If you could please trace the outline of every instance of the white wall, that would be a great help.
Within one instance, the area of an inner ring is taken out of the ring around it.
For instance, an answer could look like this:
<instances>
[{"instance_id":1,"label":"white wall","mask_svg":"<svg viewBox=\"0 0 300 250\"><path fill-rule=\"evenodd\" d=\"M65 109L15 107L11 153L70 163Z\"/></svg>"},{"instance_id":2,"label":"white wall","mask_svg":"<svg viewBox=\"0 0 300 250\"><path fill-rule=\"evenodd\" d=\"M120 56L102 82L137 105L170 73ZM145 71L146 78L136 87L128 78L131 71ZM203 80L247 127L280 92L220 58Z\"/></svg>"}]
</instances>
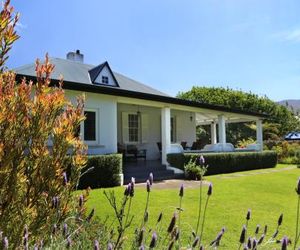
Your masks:
<instances>
[{"instance_id":1,"label":"white wall","mask_svg":"<svg viewBox=\"0 0 300 250\"><path fill-rule=\"evenodd\" d=\"M122 112L132 112L136 113L138 110L142 114L148 114L148 123L147 143L140 143L136 145L140 149L147 149L147 159L150 160L160 159L160 154L157 146L157 142L161 142L161 109L152 107L132 105L128 104L118 104L118 142L123 144L122 131ZM190 147L195 140L196 142L196 128L195 117L194 113L176 110L171 110L171 116L175 117L176 121L176 140L179 144L182 141L187 141ZM191 122L190 116L194 117Z\"/></svg>"},{"instance_id":2,"label":"white wall","mask_svg":"<svg viewBox=\"0 0 300 250\"><path fill-rule=\"evenodd\" d=\"M176 110L171 110L171 117L175 117L176 121L176 142L181 143L179 142L186 141L188 146L192 146L193 142L196 141L196 128L195 113ZM191 119L190 117L192 117L192 121Z\"/></svg>"},{"instance_id":3,"label":"white wall","mask_svg":"<svg viewBox=\"0 0 300 250\"><path fill-rule=\"evenodd\" d=\"M108 77L109 81L108 85L112 86L116 86L116 81L115 83L114 79L111 74L107 66L105 66L99 74L95 81L97 83L103 84L102 83L102 76L104 76Z\"/></svg>"},{"instance_id":4,"label":"white wall","mask_svg":"<svg viewBox=\"0 0 300 250\"><path fill-rule=\"evenodd\" d=\"M112 96L107 96L99 94L85 93L86 97L85 104L85 109L91 109L97 111L97 115L98 125L96 131L97 142L93 143L87 142L88 148L88 154L96 154L117 153L117 105L116 98ZM66 90L66 97L74 103L76 102L76 96L81 95L83 92L76 91Z\"/></svg>"},{"instance_id":5,"label":"white wall","mask_svg":"<svg viewBox=\"0 0 300 250\"><path fill-rule=\"evenodd\" d=\"M161 141L160 120L160 109L158 108L154 108L150 107L133 105L125 104L118 104L118 142L123 143L122 132L122 112L135 112L135 114L138 110L143 114L147 114L148 116L148 123L147 143L143 143L136 145L140 149L146 149L147 151L147 159L150 160L158 159L160 158L160 154L156 143Z\"/></svg>"}]
</instances>

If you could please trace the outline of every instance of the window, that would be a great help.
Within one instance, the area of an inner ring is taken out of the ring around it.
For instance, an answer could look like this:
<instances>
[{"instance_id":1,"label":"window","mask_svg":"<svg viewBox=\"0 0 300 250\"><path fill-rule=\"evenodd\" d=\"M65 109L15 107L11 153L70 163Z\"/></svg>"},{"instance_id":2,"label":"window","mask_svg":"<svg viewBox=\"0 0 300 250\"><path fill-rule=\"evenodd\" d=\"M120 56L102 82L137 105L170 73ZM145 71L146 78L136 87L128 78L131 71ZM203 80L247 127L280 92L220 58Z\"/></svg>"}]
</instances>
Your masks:
<instances>
[{"instance_id":1,"label":"window","mask_svg":"<svg viewBox=\"0 0 300 250\"><path fill-rule=\"evenodd\" d=\"M137 114L128 114L128 130L129 142L138 142L139 140L139 115Z\"/></svg>"},{"instance_id":2,"label":"window","mask_svg":"<svg viewBox=\"0 0 300 250\"><path fill-rule=\"evenodd\" d=\"M86 118L84 122L84 140L87 141L96 141L96 112L94 111L84 111L84 114Z\"/></svg>"},{"instance_id":3,"label":"window","mask_svg":"<svg viewBox=\"0 0 300 250\"><path fill-rule=\"evenodd\" d=\"M172 143L176 142L176 126L175 117L171 117L170 123L171 129L171 141Z\"/></svg>"},{"instance_id":4,"label":"window","mask_svg":"<svg viewBox=\"0 0 300 250\"><path fill-rule=\"evenodd\" d=\"M109 78L106 76L102 76L102 83L104 84L108 84L109 82Z\"/></svg>"}]
</instances>

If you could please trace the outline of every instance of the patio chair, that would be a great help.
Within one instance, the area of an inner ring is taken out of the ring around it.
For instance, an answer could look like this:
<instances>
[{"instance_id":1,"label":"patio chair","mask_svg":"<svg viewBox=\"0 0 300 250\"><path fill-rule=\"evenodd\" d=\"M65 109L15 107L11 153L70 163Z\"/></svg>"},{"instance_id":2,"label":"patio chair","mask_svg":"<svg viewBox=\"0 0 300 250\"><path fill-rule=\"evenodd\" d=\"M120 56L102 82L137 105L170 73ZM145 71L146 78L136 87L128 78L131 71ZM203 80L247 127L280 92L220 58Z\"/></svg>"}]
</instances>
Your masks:
<instances>
[{"instance_id":1,"label":"patio chair","mask_svg":"<svg viewBox=\"0 0 300 250\"><path fill-rule=\"evenodd\" d=\"M146 156L147 150L145 149L138 149L136 145L128 145L127 144L126 149L124 156L125 159L133 159L137 160L139 158L144 158L142 159L146 160Z\"/></svg>"},{"instance_id":2,"label":"patio chair","mask_svg":"<svg viewBox=\"0 0 300 250\"><path fill-rule=\"evenodd\" d=\"M187 142L186 141L182 141L181 144L181 145L184 151L185 150L187 149Z\"/></svg>"}]
</instances>

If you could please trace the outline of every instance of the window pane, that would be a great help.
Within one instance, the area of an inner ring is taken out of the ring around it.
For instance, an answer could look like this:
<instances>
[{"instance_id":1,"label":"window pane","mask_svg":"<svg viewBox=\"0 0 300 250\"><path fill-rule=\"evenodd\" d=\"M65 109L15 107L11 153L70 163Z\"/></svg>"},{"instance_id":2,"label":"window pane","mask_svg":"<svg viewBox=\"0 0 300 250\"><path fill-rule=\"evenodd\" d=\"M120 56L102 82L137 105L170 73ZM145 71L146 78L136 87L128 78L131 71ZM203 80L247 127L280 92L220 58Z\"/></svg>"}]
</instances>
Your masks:
<instances>
[{"instance_id":1,"label":"window pane","mask_svg":"<svg viewBox=\"0 0 300 250\"><path fill-rule=\"evenodd\" d=\"M139 138L139 119L137 114L129 114L128 117L128 125L129 131L128 129L129 135L129 141L132 142L138 142Z\"/></svg>"},{"instance_id":2,"label":"window pane","mask_svg":"<svg viewBox=\"0 0 300 250\"><path fill-rule=\"evenodd\" d=\"M96 112L89 111L85 111L84 113L86 117L86 119L84 122L84 140L93 141L97 140L96 139Z\"/></svg>"}]
</instances>

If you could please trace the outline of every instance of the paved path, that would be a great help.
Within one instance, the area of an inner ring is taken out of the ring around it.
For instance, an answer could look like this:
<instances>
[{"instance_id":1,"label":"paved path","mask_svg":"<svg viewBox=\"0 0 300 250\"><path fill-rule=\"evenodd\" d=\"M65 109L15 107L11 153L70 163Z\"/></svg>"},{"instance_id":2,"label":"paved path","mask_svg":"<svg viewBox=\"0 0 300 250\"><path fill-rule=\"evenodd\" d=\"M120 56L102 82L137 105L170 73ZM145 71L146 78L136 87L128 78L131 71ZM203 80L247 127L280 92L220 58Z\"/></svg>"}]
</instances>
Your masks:
<instances>
[{"instance_id":1,"label":"paved path","mask_svg":"<svg viewBox=\"0 0 300 250\"><path fill-rule=\"evenodd\" d=\"M155 191L155 189L161 190L159 189L179 189L181 185L182 184L183 184L185 188L198 188L200 183L199 181L188 180L184 180L172 179L171 180L167 180L156 182L154 183L152 187ZM138 187L145 187L146 184L144 183L140 183L135 185ZM208 186L210 182L204 180L203 183L203 185L207 185Z\"/></svg>"},{"instance_id":2,"label":"paved path","mask_svg":"<svg viewBox=\"0 0 300 250\"><path fill-rule=\"evenodd\" d=\"M154 183L152 188L155 189L179 189L181 184L183 184L185 188L195 188L199 187L199 182L200 181L171 179L172 180L167 180L156 182ZM236 173L224 174L217 175L214 177L227 179L228 178L235 178L239 177L250 176L266 174L278 172L288 171L289 170L296 169L296 166L287 166L289 167L281 168L275 168L259 170L252 171L248 171ZM145 187L146 183L139 183L135 185L138 187ZM202 185L206 185L208 186L210 182L204 180Z\"/></svg>"},{"instance_id":3,"label":"paved path","mask_svg":"<svg viewBox=\"0 0 300 250\"><path fill-rule=\"evenodd\" d=\"M248 171L236 173L232 173L228 174L217 175L216 177L221 178L232 178L248 176L259 175L272 173L279 172L287 171L289 170L296 169L296 166L287 166L289 167L281 168L277 168L279 169L273 168L260 170Z\"/></svg>"}]
</instances>

